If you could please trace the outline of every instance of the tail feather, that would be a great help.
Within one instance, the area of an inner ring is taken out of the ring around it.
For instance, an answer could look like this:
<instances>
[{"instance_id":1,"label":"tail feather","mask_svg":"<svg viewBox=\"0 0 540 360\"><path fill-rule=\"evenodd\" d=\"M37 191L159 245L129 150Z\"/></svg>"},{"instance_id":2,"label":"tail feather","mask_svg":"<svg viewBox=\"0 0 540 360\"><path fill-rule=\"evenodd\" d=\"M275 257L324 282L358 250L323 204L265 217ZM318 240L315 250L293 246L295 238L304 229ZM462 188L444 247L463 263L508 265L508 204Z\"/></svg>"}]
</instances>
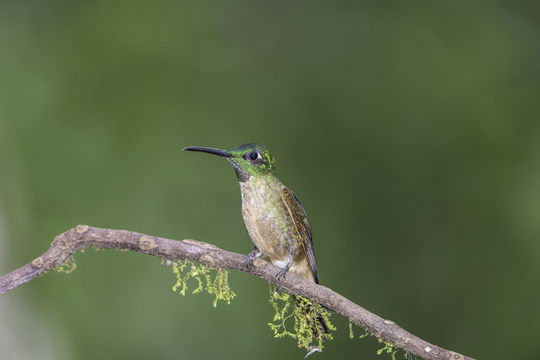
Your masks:
<instances>
[{"instance_id":1,"label":"tail feather","mask_svg":"<svg viewBox=\"0 0 540 360\"><path fill-rule=\"evenodd\" d=\"M328 334L330 331L323 317L321 316L320 315L317 319L320 330L322 333L323 334Z\"/></svg>"},{"instance_id":2,"label":"tail feather","mask_svg":"<svg viewBox=\"0 0 540 360\"><path fill-rule=\"evenodd\" d=\"M318 315L316 319L312 319L312 309L311 309L313 305L308 304L301 300L297 297L295 297L296 306L298 306L306 316L307 322L311 327L314 338L322 338L322 340L327 340L325 335L330 333L329 327L324 319L321 315ZM312 321L315 320L315 322Z\"/></svg>"}]
</instances>

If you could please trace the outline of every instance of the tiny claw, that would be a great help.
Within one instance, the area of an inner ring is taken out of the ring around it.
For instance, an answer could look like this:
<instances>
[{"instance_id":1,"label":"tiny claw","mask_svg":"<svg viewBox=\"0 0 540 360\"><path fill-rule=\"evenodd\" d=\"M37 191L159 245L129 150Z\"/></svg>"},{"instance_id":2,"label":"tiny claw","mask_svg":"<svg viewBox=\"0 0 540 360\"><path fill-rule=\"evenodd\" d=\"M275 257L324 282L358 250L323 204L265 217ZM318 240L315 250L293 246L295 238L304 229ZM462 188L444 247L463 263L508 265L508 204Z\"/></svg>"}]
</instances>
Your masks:
<instances>
[{"instance_id":1,"label":"tiny claw","mask_svg":"<svg viewBox=\"0 0 540 360\"><path fill-rule=\"evenodd\" d=\"M285 276L288 271L288 268L283 268L285 269L279 269L281 270L277 273L276 278L279 280L284 279L287 277Z\"/></svg>"},{"instance_id":2,"label":"tiny claw","mask_svg":"<svg viewBox=\"0 0 540 360\"><path fill-rule=\"evenodd\" d=\"M247 255L244 261L245 266L247 267L251 267L256 259L262 255L262 253L261 252L257 250L253 250L252 252Z\"/></svg>"}]
</instances>

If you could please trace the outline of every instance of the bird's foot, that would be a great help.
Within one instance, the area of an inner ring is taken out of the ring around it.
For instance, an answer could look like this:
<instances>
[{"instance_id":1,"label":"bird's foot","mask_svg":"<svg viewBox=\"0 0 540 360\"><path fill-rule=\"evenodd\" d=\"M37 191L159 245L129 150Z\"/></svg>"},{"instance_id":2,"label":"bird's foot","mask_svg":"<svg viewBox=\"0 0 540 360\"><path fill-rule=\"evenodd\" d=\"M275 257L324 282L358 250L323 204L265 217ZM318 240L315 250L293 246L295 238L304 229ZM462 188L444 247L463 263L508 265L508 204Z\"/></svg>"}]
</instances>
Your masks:
<instances>
[{"instance_id":1,"label":"bird's foot","mask_svg":"<svg viewBox=\"0 0 540 360\"><path fill-rule=\"evenodd\" d=\"M292 254L289 258L284 261L273 261L273 265L281 269L280 270L277 274L276 277L279 280L286 277L285 276L292 264L293 260Z\"/></svg>"},{"instance_id":2,"label":"bird's foot","mask_svg":"<svg viewBox=\"0 0 540 360\"><path fill-rule=\"evenodd\" d=\"M277 273L276 277L278 280L285 279L285 276L289 269L289 267L284 268L280 269L281 270Z\"/></svg>"},{"instance_id":3,"label":"bird's foot","mask_svg":"<svg viewBox=\"0 0 540 360\"><path fill-rule=\"evenodd\" d=\"M246 267L251 267L256 259L262 255L262 254L258 249L254 249L253 251L246 256L244 263Z\"/></svg>"}]
</instances>

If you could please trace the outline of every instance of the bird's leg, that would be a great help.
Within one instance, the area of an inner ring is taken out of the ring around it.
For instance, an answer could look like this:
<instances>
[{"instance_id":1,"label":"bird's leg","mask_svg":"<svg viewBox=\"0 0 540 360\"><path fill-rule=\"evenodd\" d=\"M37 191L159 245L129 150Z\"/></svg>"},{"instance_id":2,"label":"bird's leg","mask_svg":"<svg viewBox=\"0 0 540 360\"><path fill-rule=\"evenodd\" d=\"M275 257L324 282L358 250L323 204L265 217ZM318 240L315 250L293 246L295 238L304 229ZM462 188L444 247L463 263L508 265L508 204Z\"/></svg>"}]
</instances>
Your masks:
<instances>
[{"instance_id":1,"label":"bird's leg","mask_svg":"<svg viewBox=\"0 0 540 360\"><path fill-rule=\"evenodd\" d=\"M292 252L291 252L286 260L285 265L284 267L279 267L281 268L276 277L279 281L282 278L284 278L289 269L292 264L294 257Z\"/></svg>"},{"instance_id":2,"label":"bird's leg","mask_svg":"<svg viewBox=\"0 0 540 360\"><path fill-rule=\"evenodd\" d=\"M262 255L262 254L255 244L254 247L253 251L246 256L245 260L244 264L245 262L246 267L250 267L256 259Z\"/></svg>"}]
</instances>

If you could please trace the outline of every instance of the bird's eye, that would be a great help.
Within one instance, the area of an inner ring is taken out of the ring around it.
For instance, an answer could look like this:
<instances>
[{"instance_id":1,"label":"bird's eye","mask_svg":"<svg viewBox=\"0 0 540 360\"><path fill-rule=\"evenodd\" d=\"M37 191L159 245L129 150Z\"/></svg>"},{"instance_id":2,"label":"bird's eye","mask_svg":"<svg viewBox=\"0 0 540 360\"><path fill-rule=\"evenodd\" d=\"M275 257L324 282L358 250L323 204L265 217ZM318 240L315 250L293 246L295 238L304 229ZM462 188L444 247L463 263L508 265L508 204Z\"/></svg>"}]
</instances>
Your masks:
<instances>
[{"instance_id":1,"label":"bird's eye","mask_svg":"<svg viewBox=\"0 0 540 360\"><path fill-rule=\"evenodd\" d=\"M259 152L255 151L248 154L250 160L254 161L260 158L260 156Z\"/></svg>"}]
</instances>

